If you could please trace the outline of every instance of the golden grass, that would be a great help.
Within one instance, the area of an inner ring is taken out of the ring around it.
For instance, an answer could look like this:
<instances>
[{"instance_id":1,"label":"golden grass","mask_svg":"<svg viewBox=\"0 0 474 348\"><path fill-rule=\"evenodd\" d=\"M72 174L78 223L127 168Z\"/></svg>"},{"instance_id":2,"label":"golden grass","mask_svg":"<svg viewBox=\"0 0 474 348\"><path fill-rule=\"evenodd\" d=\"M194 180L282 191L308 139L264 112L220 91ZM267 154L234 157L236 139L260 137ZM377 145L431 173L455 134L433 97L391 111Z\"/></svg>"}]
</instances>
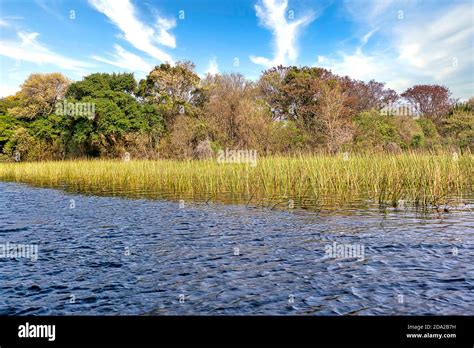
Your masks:
<instances>
[{"instance_id":1,"label":"golden grass","mask_svg":"<svg viewBox=\"0 0 474 348\"><path fill-rule=\"evenodd\" d=\"M198 161L150 160L124 161L102 160L83 160L48 162L0 163L0 180L20 182L46 187L61 187L65 185L71 189L87 192L121 193L133 196L134 192L162 193L175 197L208 197L216 200L225 196L244 202L248 200L295 200L295 206L308 199L318 202L330 199L349 201L357 196L396 206L400 200L419 206L443 204L448 197L462 197L473 193L474 160L472 155L462 155L456 160L449 154L441 155L406 153L399 155L352 155L346 162L341 156L309 155L294 157L273 157L259 158L256 168L245 164L221 164L214 160Z\"/></svg>"}]
</instances>

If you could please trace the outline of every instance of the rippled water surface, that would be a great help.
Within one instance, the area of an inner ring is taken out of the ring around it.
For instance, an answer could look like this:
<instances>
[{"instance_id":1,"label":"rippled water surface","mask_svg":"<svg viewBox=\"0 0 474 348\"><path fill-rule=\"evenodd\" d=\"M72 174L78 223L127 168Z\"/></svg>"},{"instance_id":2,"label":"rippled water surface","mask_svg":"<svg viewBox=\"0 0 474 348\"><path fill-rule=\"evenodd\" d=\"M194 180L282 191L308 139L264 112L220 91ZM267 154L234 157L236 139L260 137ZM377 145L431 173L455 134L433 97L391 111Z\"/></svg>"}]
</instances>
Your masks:
<instances>
[{"instance_id":1,"label":"rippled water surface","mask_svg":"<svg viewBox=\"0 0 474 348\"><path fill-rule=\"evenodd\" d=\"M0 315L137 314L201 314L205 315L236 314L282 314L339 315L346 314L375 315L474 314L474 208L472 204L448 212L424 214L408 209L342 209L337 212L278 211L234 205L223 205L186 202L184 207L171 201L89 196L10 183L0 183L0 244L33 244L38 246L38 259L0 257ZM333 246L351 246L359 251L356 258L328 253Z\"/></svg>"}]
</instances>

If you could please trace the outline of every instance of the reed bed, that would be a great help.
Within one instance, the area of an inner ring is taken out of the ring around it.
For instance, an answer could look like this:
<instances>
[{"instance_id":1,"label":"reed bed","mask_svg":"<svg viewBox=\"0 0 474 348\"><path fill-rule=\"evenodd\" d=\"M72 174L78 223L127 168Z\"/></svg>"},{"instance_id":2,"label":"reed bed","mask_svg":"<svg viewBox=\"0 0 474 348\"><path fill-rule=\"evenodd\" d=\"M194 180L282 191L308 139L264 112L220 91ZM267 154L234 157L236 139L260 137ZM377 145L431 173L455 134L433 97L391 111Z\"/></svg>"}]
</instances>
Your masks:
<instances>
[{"instance_id":1,"label":"reed bed","mask_svg":"<svg viewBox=\"0 0 474 348\"><path fill-rule=\"evenodd\" d=\"M308 155L292 157L271 157L259 158L256 167L244 164L219 163L215 160L193 161L158 160L133 160L129 161L109 160L86 160L10 163L0 164L0 180L26 183L44 187L64 187L81 192L122 194L128 196L136 192L155 194L160 192L175 197L203 197L215 200L231 196L236 201L245 202L263 200L278 201L294 200L296 206L309 199L316 203L350 201L356 197L365 197L376 202L397 206L401 202L425 207L446 204L450 197L472 196L474 165L473 155L468 154L454 158L449 154L442 155L411 153L405 153L400 155L353 155L346 161L342 156Z\"/></svg>"}]
</instances>

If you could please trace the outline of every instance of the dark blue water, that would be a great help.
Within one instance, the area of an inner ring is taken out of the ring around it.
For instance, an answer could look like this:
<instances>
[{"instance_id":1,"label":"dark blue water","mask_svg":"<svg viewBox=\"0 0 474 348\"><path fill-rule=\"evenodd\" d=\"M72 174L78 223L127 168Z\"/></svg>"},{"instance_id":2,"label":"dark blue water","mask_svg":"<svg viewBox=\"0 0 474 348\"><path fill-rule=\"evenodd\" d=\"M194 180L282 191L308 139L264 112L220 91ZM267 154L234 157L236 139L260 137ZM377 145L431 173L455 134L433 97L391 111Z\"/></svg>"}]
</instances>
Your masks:
<instances>
[{"instance_id":1,"label":"dark blue water","mask_svg":"<svg viewBox=\"0 0 474 348\"><path fill-rule=\"evenodd\" d=\"M208 315L239 314L381 315L474 314L474 221L472 205L442 213L421 214L411 210L348 209L335 212L273 211L242 206L195 204L186 201L184 208L173 202L79 195L9 183L0 183L0 245L25 244L38 246L37 260L24 256L0 257L0 315L48 315L203 314ZM327 252L335 245L354 247L358 253L332 254Z\"/></svg>"}]
</instances>

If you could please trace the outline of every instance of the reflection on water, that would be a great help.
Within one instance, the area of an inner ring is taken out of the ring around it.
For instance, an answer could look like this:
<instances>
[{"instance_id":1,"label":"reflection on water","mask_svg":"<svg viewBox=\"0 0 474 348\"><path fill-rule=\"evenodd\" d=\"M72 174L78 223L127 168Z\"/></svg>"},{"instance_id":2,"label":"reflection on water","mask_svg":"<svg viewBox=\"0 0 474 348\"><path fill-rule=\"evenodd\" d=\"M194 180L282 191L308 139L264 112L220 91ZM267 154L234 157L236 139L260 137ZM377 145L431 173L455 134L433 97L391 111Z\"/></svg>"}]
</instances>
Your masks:
<instances>
[{"instance_id":1,"label":"reflection on water","mask_svg":"<svg viewBox=\"0 0 474 348\"><path fill-rule=\"evenodd\" d=\"M424 214L408 208L383 208L363 200L331 212L323 206L311 211L298 210L288 211L286 198L278 205L249 202L248 206L213 204L213 197L204 197L195 204L185 197L173 197L184 201L149 200L145 197L159 198L157 193L139 190L131 194L135 199L80 194L0 182L0 243L34 244L38 246L38 259L0 257L0 315L91 314L268 314L355 315L474 314L474 235L473 200L463 199L466 204L448 212L441 211Z\"/></svg>"},{"instance_id":2,"label":"reflection on water","mask_svg":"<svg viewBox=\"0 0 474 348\"><path fill-rule=\"evenodd\" d=\"M238 193L231 191L221 191L217 194L208 192L195 191L190 194L186 194L169 190L158 189L142 184L137 184L132 187L127 184L126 186L114 185L105 187L100 185L78 183L74 184L68 184L61 182L47 182L36 181L27 183L33 186L45 188L57 188L69 193L111 197L119 197L137 199L145 199L179 201L191 201L199 203L243 204L248 208L257 208L275 210L307 210L315 212L330 211L343 212L349 210L370 210L377 209L382 211L393 208L413 208L420 211L440 211L455 209L468 211L472 208L468 205L474 201L474 191L471 190L463 196L451 197L438 197L436 205L429 203L427 205L419 204L402 199L395 202L389 201L379 202L369 198L369 194L362 196L355 196L349 193L334 196L310 193L300 196L293 196L278 197L268 196L260 197L255 194ZM404 197L403 191L400 191L399 196Z\"/></svg>"}]
</instances>

